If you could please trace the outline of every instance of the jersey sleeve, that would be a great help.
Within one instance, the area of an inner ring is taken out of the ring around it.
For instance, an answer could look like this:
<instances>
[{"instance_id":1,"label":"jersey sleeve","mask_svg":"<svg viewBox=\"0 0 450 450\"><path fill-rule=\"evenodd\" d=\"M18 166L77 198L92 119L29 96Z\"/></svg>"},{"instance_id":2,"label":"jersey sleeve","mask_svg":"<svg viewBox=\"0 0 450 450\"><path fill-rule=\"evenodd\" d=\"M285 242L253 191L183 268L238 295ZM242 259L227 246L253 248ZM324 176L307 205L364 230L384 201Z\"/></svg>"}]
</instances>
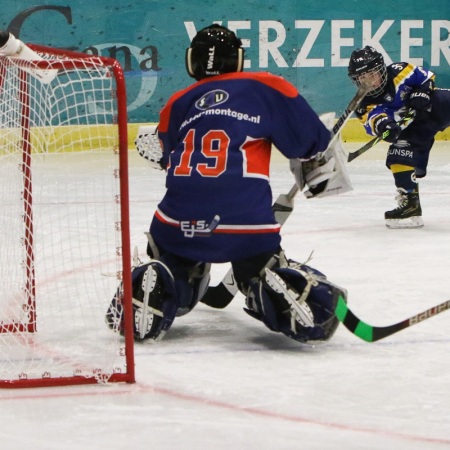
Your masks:
<instances>
[{"instance_id":1,"label":"jersey sleeve","mask_svg":"<svg viewBox=\"0 0 450 450\"><path fill-rule=\"evenodd\" d=\"M402 69L394 80L400 82L403 77L405 80L405 85L412 87L413 89L430 90L434 88L435 74L431 71L420 66L415 66L411 64L405 64L403 69Z\"/></svg>"},{"instance_id":2,"label":"jersey sleeve","mask_svg":"<svg viewBox=\"0 0 450 450\"><path fill-rule=\"evenodd\" d=\"M173 127L173 121L171 120L172 108L173 102L178 98L178 94L175 94L167 103L160 112L160 119L158 127L158 137L162 145L163 153L161 164L162 168L167 168L171 151L176 147L177 143L175 140L176 133L171 131L171 127Z\"/></svg>"},{"instance_id":3,"label":"jersey sleeve","mask_svg":"<svg viewBox=\"0 0 450 450\"><path fill-rule=\"evenodd\" d=\"M276 109L272 115L271 132L271 139L274 144L282 154L288 158L296 158L309 159L327 148L330 138L330 132L320 120L318 116L306 100L298 92L291 84L284 80L283 82L290 86L289 91L279 91L274 92L274 96L272 108ZM290 92L289 96L284 92Z\"/></svg>"}]
</instances>

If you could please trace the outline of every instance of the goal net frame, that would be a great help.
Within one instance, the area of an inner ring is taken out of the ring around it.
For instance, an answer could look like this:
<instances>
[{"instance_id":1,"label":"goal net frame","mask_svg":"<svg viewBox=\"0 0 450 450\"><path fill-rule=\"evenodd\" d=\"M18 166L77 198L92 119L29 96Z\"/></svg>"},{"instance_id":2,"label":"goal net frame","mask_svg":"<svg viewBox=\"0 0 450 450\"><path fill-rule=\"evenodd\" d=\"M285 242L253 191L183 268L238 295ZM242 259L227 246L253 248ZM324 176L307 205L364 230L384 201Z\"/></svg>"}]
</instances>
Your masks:
<instances>
[{"instance_id":1,"label":"goal net frame","mask_svg":"<svg viewBox=\"0 0 450 450\"><path fill-rule=\"evenodd\" d=\"M109 134L114 130L114 144L107 155L117 163L113 177L118 189L112 202L116 204L117 221L113 225L118 243L115 250L117 272L100 275L112 278L117 290L110 293L110 299L103 299L107 304L115 294L123 309L123 322L119 330L109 330L102 320L102 324L117 347L120 364L105 370L94 366L82 371L75 368L71 374L60 375L43 366L40 374L27 375L27 361L23 361L25 369L21 370L19 365L11 369L11 377L0 374L0 388L17 388L59 386L117 382L135 383L131 275L131 264L129 210L127 114L125 76L119 63L116 59L38 45L28 44L30 48L39 55L39 60L28 60L6 56L0 56L0 104L5 93L7 76L18 77L15 81L17 87L16 100L8 100L20 104L20 123L16 124L18 136L15 146L20 158L19 163L23 183L21 195L23 204L22 208L23 230L16 231L23 234L21 240L23 248L23 279L20 291L24 297L22 307L24 313L20 320L4 321L0 316L0 339L13 339L13 345L19 340L16 335L21 334L20 345L35 345L34 340L42 330L39 321L39 299L37 295L36 254L34 211L33 159L36 153L43 153L42 149L36 149L33 128L37 126L30 118L37 113L31 110L33 101L30 83L41 83L49 86L63 74L69 77L76 72L86 74L100 69L106 78L111 77L111 91L104 94L112 97L108 100L112 106L111 123L103 123L97 128L106 127ZM8 126L0 123L0 133L9 133ZM7 365L11 362L3 360L0 352L0 364ZM85 108L89 109L88 102L93 100L85 99ZM69 116L72 104L65 113ZM44 81L36 80L43 75ZM4 184L0 189L9 189ZM83 91L76 95L82 97ZM2 155L0 146L0 164ZM8 105L1 107L7 109Z\"/></svg>"}]
</instances>

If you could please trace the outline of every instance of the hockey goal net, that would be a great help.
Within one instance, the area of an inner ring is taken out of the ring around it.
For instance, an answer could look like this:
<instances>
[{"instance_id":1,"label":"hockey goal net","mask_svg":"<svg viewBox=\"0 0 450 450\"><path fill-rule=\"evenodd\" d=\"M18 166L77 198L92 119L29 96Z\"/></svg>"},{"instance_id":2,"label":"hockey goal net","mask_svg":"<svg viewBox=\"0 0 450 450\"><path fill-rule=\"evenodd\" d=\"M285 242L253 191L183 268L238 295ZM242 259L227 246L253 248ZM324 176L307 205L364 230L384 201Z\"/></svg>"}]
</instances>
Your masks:
<instances>
[{"instance_id":1,"label":"hockey goal net","mask_svg":"<svg viewBox=\"0 0 450 450\"><path fill-rule=\"evenodd\" d=\"M125 84L121 67L116 60L38 46L29 46L39 55L40 61L0 56L0 387L29 387L121 381L134 382L133 340L131 329L131 292L128 208L127 123ZM105 312L118 287L125 313L125 337L110 330L104 322Z\"/></svg>"}]
</instances>

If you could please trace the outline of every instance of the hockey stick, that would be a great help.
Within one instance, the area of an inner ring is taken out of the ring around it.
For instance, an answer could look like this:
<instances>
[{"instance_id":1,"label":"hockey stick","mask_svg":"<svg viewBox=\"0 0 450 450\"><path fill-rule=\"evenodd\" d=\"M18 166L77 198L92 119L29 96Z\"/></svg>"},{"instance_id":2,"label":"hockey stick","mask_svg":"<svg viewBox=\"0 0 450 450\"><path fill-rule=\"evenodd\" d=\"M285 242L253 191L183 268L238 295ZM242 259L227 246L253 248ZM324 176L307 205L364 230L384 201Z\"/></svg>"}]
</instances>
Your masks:
<instances>
[{"instance_id":1,"label":"hockey stick","mask_svg":"<svg viewBox=\"0 0 450 450\"><path fill-rule=\"evenodd\" d=\"M348 162L352 162L351 161L367 151L374 146L379 142L387 138L390 134L390 130L386 130L382 135L376 137L367 143L362 147L354 152L350 152L348 156ZM397 122L397 125L406 127L412 119L414 119L415 114L415 110L410 109L406 114L401 120Z\"/></svg>"},{"instance_id":2,"label":"hockey stick","mask_svg":"<svg viewBox=\"0 0 450 450\"><path fill-rule=\"evenodd\" d=\"M235 281L232 268L230 268L221 282L215 286L209 286L205 294L201 300L201 302L209 306L220 309L224 308L231 302L239 290ZM324 152L332 147L342 129L370 89L370 87L360 86L357 92L350 102L347 107L334 126L331 132L330 141L327 148ZM286 222L293 210L294 203L293 200L299 191L299 187L295 183L287 194L281 194L276 200L272 207L275 216L275 220L282 226Z\"/></svg>"},{"instance_id":3,"label":"hockey stick","mask_svg":"<svg viewBox=\"0 0 450 450\"><path fill-rule=\"evenodd\" d=\"M370 325L364 322L354 315L352 311L348 307L343 297L339 296L335 310L335 314L338 319L348 330L361 339L367 342L374 342L382 339L409 327L417 324L438 314L450 309L450 299L440 304L392 325L379 327Z\"/></svg>"}]
</instances>

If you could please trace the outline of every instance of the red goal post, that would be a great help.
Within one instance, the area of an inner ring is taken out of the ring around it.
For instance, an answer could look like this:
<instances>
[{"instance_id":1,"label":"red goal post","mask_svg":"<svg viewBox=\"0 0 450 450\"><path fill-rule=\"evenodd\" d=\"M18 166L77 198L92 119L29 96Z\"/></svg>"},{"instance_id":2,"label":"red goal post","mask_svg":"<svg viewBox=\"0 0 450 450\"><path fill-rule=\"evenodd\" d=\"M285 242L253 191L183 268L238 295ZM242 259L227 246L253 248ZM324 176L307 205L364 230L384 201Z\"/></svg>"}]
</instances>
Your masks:
<instances>
[{"instance_id":1,"label":"red goal post","mask_svg":"<svg viewBox=\"0 0 450 450\"><path fill-rule=\"evenodd\" d=\"M113 59L35 45L29 45L37 54L37 58L25 59L18 57L0 56L0 218L0 279L0 388L54 386L111 382L135 382L131 295L131 265L129 223L128 158L126 94L124 74L119 63ZM113 295L118 295L123 305L125 334L109 329L104 322L105 314Z\"/></svg>"}]
</instances>

